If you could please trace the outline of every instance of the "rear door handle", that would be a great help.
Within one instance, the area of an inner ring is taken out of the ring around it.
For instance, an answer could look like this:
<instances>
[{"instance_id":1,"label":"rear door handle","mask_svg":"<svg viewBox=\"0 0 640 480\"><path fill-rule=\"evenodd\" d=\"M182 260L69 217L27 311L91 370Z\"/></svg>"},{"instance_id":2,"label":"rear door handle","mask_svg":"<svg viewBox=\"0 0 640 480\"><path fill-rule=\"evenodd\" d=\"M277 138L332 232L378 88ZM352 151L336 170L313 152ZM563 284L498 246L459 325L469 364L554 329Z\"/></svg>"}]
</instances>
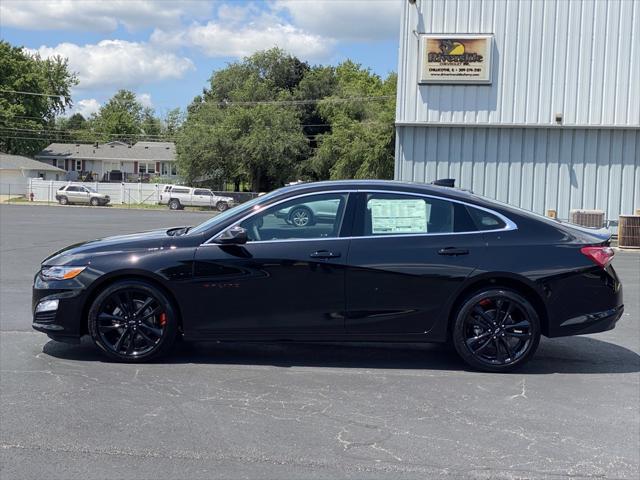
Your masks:
<instances>
[{"instance_id":1,"label":"rear door handle","mask_svg":"<svg viewBox=\"0 0 640 480\"><path fill-rule=\"evenodd\" d=\"M469 250L467 249L451 247L447 247L439 250L438 253L440 255L452 256L465 255L469 254Z\"/></svg>"},{"instance_id":2,"label":"rear door handle","mask_svg":"<svg viewBox=\"0 0 640 480\"><path fill-rule=\"evenodd\" d=\"M342 255L341 254L340 252L333 252L325 250L322 250L311 253L310 256L312 258L326 259L333 258L338 258Z\"/></svg>"}]
</instances>

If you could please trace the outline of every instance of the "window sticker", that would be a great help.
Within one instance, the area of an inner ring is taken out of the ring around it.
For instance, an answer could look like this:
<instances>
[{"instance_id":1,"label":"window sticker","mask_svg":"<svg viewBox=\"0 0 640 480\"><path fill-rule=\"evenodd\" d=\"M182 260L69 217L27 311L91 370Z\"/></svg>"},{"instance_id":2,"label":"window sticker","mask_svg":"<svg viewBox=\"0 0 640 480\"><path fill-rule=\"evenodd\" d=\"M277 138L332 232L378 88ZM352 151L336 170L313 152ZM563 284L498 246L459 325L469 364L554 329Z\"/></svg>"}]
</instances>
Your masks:
<instances>
[{"instance_id":1,"label":"window sticker","mask_svg":"<svg viewBox=\"0 0 640 480\"><path fill-rule=\"evenodd\" d=\"M427 205L425 201L420 199L371 199L368 203L368 207L371 211L372 234L416 233L427 233L427 220L428 216Z\"/></svg>"}]
</instances>

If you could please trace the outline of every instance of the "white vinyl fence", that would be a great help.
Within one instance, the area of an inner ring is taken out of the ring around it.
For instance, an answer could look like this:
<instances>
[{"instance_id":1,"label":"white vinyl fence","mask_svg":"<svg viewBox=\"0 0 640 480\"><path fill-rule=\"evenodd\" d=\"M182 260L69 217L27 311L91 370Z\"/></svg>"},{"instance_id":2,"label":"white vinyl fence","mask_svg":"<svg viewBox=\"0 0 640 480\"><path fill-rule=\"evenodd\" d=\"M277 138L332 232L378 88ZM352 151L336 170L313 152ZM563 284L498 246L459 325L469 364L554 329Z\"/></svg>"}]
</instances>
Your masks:
<instances>
[{"instance_id":1,"label":"white vinyl fence","mask_svg":"<svg viewBox=\"0 0 640 480\"><path fill-rule=\"evenodd\" d=\"M92 188L98 192L109 195L111 199L111 204L154 204L158 203L160 194L164 188L165 184L127 183L74 182L72 182L75 185L83 185ZM56 181L36 179L29 179L27 191L27 197L32 192L34 196L33 201L52 202L56 202L56 191L63 186L72 183L68 181Z\"/></svg>"},{"instance_id":2,"label":"white vinyl fence","mask_svg":"<svg viewBox=\"0 0 640 480\"><path fill-rule=\"evenodd\" d=\"M135 183L112 183L90 182L79 182L44 180L37 178L29 178L25 193L24 187L20 189L16 187L12 191L18 191L30 201L30 194L33 193L33 201L40 202L56 203L56 191L63 186L71 183L90 187L100 193L109 195L112 205L124 204L128 205L143 204L157 204L161 193L167 184ZM249 192L230 192L214 191L215 194L232 197L239 204L256 197L257 193Z\"/></svg>"}]
</instances>

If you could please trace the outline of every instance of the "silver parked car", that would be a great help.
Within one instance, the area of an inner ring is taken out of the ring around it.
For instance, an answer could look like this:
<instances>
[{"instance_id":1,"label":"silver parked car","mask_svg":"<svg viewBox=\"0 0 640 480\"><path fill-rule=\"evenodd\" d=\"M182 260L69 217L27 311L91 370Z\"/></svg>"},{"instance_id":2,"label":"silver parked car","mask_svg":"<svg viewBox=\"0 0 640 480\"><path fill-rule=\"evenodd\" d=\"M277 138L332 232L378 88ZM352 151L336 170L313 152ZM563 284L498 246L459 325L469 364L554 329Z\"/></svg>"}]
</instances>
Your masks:
<instances>
[{"instance_id":1,"label":"silver parked car","mask_svg":"<svg viewBox=\"0 0 640 480\"><path fill-rule=\"evenodd\" d=\"M83 185L66 185L56 191L56 199L61 205L76 204L86 204L94 206L107 205L110 201L110 196L98 192L94 189Z\"/></svg>"},{"instance_id":2,"label":"silver parked car","mask_svg":"<svg viewBox=\"0 0 640 480\"><path fill-rule=\"evenodd\" d=\"M280 210L275 213L276 218L284 219L287 223L296 227L304 227L309 225L313 225L317 223L330 223L334 221L338 211L339 203L337 198L332 200L320 201L309 204L301 204Z\"/></svg>"}]
</instances>

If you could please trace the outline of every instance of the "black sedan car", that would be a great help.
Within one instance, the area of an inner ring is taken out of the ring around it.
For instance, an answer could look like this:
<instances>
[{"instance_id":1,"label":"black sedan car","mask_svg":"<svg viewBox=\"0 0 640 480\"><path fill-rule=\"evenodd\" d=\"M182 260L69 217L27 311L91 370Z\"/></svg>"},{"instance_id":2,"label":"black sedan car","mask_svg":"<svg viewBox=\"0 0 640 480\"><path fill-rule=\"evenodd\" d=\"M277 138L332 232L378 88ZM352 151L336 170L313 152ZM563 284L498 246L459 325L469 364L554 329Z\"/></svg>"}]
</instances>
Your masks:
<instances>
[{"instance_id":1,"label":"black sedan car","mask_svg":"<svg viewBox=\"0 0 640 480\"><path fill-rule=\"evenodd\" d=\"M441 186L383 181L345 181L300 184L283 188L226 211L197 226L110 237L68 247L44 260L33 287L33 327L55 340L76 342L87 334L106 355L118 361L143 362L168 353L178 336L193 340L234 341L315 341L450 342L465 362L477 369L499 372L524 364L535 353L541 334L550 337L594 333L612 329L623 312L622 286L610 262L613 255L607 231L587 229L550 219L460 190ZM333 221L293 225L283 213L303 204L312 210L330 202L337 203Z\"/></svg>"}]
</instances>

